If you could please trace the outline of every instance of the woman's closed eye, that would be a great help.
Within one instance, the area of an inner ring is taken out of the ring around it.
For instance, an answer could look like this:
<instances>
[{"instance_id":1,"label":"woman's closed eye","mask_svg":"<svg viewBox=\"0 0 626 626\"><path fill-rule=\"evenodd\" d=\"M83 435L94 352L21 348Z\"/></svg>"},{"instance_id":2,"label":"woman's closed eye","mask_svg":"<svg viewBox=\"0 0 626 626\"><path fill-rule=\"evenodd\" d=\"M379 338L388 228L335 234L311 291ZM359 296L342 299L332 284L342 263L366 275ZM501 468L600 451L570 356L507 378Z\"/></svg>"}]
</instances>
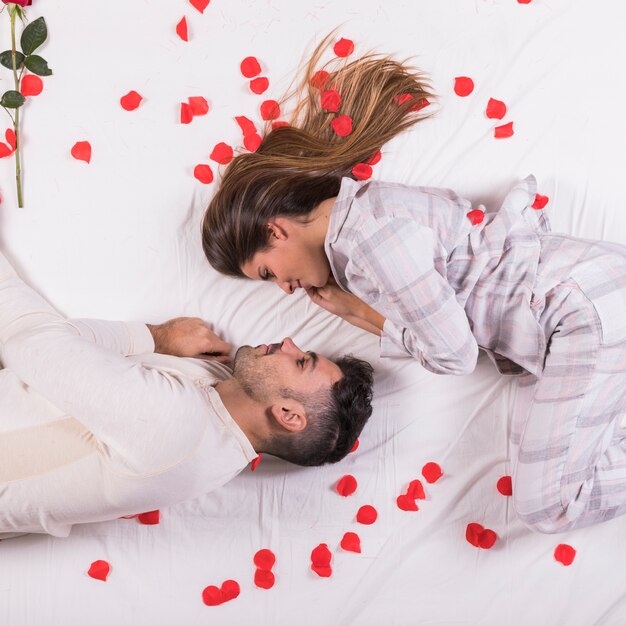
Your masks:
<instances>
[{"instance_id":1,"label":"woman's closed eye","mask_svg":"<svg viewBox=\"0 0 626 626\"><path fill-rule=\"evenodd\" d=\"M261 275L261 279L265 281L269 280L275 277L269 270L265 269L264 269Z\"/></svg>"}]
</instances>

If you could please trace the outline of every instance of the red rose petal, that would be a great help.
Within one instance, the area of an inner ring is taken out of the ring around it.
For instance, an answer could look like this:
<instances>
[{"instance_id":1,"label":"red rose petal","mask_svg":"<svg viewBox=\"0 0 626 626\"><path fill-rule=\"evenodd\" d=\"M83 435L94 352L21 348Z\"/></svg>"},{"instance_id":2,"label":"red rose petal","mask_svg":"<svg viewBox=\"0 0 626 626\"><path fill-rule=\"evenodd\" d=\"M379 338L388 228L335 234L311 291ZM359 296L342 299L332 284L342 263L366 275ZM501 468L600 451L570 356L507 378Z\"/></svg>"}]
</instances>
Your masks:
<instances>
[{"instance_id":1,"label":"red rose petal","mask_svg":"<svg viewBox=\"0 0 626 626\"><path fill-rule=\"evenodd\" d=\"M398 106L401 106L406 103L412 100L413 99L413 95L408 93L403 93L405 94L399 94L394 96L394 100Z\"/></svg>"},{"instance_id":2,"label":"red rose petal","mask_svg":"<svg viewBox=\"0 0 626 626\"><path fill-rule=\"evenodd\" d=\"M354 494L357 488L357 481L354 476L350 475L344 475L338 482L336 486L336 491L342 496L346 497Z\"/></svg>"},{"instance_id":3,"label":"red rose petal","mask_svg":"<svg viewBox=\"0 0 626 626\"><path fill-rule=\"evenodd\" d=\"M244 116L236 116L235 119L238 125L239 125L244 136L257 133L257 129L255 124L251 120Z\"/></svg>"},{"instance_id":4,"label":"red rose petal","mask_svg":"<svg viewBox=\"0 0 626 626\"><path fill-rule=\"evenodd\" d=\"M507 111L507 108L504 102L491 98L490 98L487 105L486 112L486 116L491 119L502 119L505 115Z\"/></svg>"},{"instance_id":5,"label":"red rose petal","mask_svg":"<svg viewBox=\"0 0 626 626\"><path fill-rule=\"evenodd\" d=\"M360 538L357 533L351 532L346 532L343 537L341 541L340 545L344 550L359 553L361 553L361 549Z\"/></svg>"},{"instance_id":6,"label":"red rose petal","mask_svg":"<svg viewBox=\"0 0 626 626\"><path fill-rule=\"evenodd\" d=\"M469 523L466 528L466 540L472 545L479 548L479 538L481 534L484 530L483 526L477 523Z\"/></svg>"},{"instance_id":7,"label":"red rose petal","mask_svg":"<svg viewBox=\"0 0 626 626\"><path fill-rule=\"evenodd\" d=\"M419 100L411 107L410 112L416 112L430 105L430 101L426 98L422 98Z\"/></svg>"},{"instance_id":8,"label":"red rose petal","mask_svg":"<svg viewBox=\"0 0 626 626\"><path fill-rule=\"evenodd\" d=\"M191 107L188 103L181 103L180 120L182 124L188 124L192 121L193 117L193 113Z\"/></svg>"},{"instance_id":9,"label":"red rose petal","mask_svg":"<svg viewBox=\"0 0 626 626\"><path fill-rule=\"evenodd\" d=\"M547 204L549 200L549 197L540 194L536 194L535 199L532 205L531 205L533 209L535 209L539 210L544 208ZM8 137L7 135L7 139L8 141Z\"/></svg>"},{"instance_id":10,"label":"red rose petal","mask_svg":"<svg viewBox=\"0 0 626 626\"><path fill-rule=\"evenodd\" d=\"M365 163L359 163L352 168L352 173L357 180L366 180L370 178L372 174L372 166Z\"/></svg>"},{"instance_id":11,"label":"red rose petal","mask_svg":"<svg viewBox=\"0 0 626 626\"><path fill-rule=\"evenodd\" d=\"M513 127L513 121L506 124L499 126L494 129L494 138L507 138L513 136L514 132Z\"/></svg>"},{"instance_id":12,"label":"red rose petal","mask_svg":"<svg viewBox=\"0 0 626 626\"><path fill-rule=\"evenodd\" d=\"M517 0L519 4L531 4L529 3L533 0Z\"/></svg>"},{"instance_id":13,"label":"red rose petal","mask_svg":"<svg viewBox=\"0 0 626 626\"><path fill-rule=\"evenodd\" d=\"M243 76L247 78L253 78L261 73L261 67L256 57L252 56L244 58L240 65L240 70Z\"/></svg>"},{"instance_id":14,"label":"red rose petal","mask_svg":"<svg viewBox=\"0 0 626 626\"><path fill-rule=\"evenodd\" d=\"M381 151L378 149L367 159L366 164L370 165L374 165L378 163L381 159L382 157Z\"/></svg>"},{"instance_id":15,"label":"red rose petal","mask_svg":"<svg viewBox=\"0 0 626 626\"><path fill-rule=\"evenodd\" d=\"M141 524L148 525L154 525L159 524L160 520L160 510L153 510L155 511L145 512L138 515L138 519Z\"/></svg>"},{"instance_id":16,"label":"red rose petal","mask_svg":"<svg viewBox=\"0 0 626 626\"><path fill-rule=\"evenodd\" d=\"M16 136L14 130L10 128L6 130L5 134L5 138L8 143L12 149L14 151L16 147Z\"/></svg>"},{"instance_id":17,"label":"red rose petal","mask_svg":"<svg viewBox=\"0 0 626 626\"><path fill-rule=\"evenodd\" d=\"M326 566L321 566L311 565L311 569L321 577L330 577L332 574L332 569L330 565Z\"/></svg>"},{"instance_id":18,"label":"red rose petal","mask_svg":"<svg viewBox=\"0 0 626 626\"><path fill-rule=\"evenodd\" d=\"M432 484L438 480L443 474L441 467L437 463L433 462L428 462L423 466L422 470L422 474L427 482Z\"/></svg>"},{"instance_id":19,"label":"red rose petal","mask_svg":"<svg viewBox=\"0 0 626 626\"><path fill-rule=\"evenodd\" d=\"M258 77L250 81L250 88L253 93L259 95L265 92L269 86L269 80L265 77Z\"/></svg>"},{"instance_id":20,"label":"red rose petal","mask_svg":"<svg viewBox=\"0 0 626 626\"><path fill-rule=\"evenodd\" d=\"M245 135L243 141L245 148L251 152L255 152L258 149L262 142L262 138L256 133L255 134Z\"/></svg>"},{"instance_id":21,"label":"red rose petal","mask_svg":"<svg viewBox=\"0 0 626 626\"><path fill-rule=\"evenodd\" d=\"M88 571L88 575L93 578L103 581L106 581L110 571L110 566L108 562L103 560L97 560L92 563Z\"/></svg>"},{"instance_id":22,"label":"red rose petal","mask_svg":"<svg viewBox=\"0 0 626 626\"><path fill-rule=\"evenodd\" d=\"M195 8L202 14L211 1L209 0L189 0L191 5Z\"/></svg>"},{"instance_id":23,"label":"red rose petal","mask_svg":"<svg viewBox=\"0 0 626 626\"><path fill-rule=\"evenodd\" d=\"M423 486L419 479L415 479L410 482L406 492L408 496L414 499L425 499L425 494Z\"/></svg>"},{"instance_id":24,"label":"red rose petal","mask_svg":"<svg viewBox=\"0 0 626 626\"><path fill-rule=\"evenodd\" d=\"M554 551L554 558L565 566L569 566L573 561L576 555L576 551L571 545L567 544L559 544Z\"/></svg>"},{"instance_id":25,"label":"red rose petal","mask_svg":"<svg viewBox=\"0 0 626 626\"><path fill-rule=\"evenodd\" d=\"M406 511L415 511L420 510L413 498L406 494L403 494L397 497L397 505L401 510Z\"/></svg>"},{"instance_id":26,"label":"red rose petal","mask_svg":"<svg viewBox=\"0 0 626 626\"><path fill-rule=\"evenodd\" d=\"M120 98L120 106L127 111L131 111L137 109L143 98L137 91L131 90L125 95Z\"/></svg>"},{"instance_id":27,"label":"red rose petal","mask_svg":"<svg viewBox=\"0 0 626 626\"><path fill-rule=\"evenodd\" d=\"M214 606L222 604L224 600L223 599L221 590L215 586L211 585L203 590L202 594L202 598L204 603L209 606Z\"/></svg>"},{"instance_id":28,"label":"red rose petal","mask_svg":"<svg viewBox=\"0 0 626 626\"><path fill-rule=\"evenodd\" d=\"M207 101L204 97L200 96L193 96L188 98L189 105L193 116L198 116L205 115L209 110L209 105Z\"/></svg>"},{"instance_id":29,"label":"red rose petal","mask_svg":"<svg viewBox=\"0 0 626 626\"><path fill-rule=\"evenodd\" d=\"M497 489L502 495L507 496L512 496L512 479L510 475L505 475L500 478L497 482Z\"/></svg>"},{"instance_id":30,"label":"red rose petal","mask_svg":"<svg viewBox=\"0 0 626 626\"><path fill-rule=\"evenodd\" d=\"M318 566L327 566L331 564L332 554L329 549L327 544L322 543L312 550L311 555L311 561L313 565Z\"/></svg>"},{"instance_id":31,"label":"red rose petal","mask_svg":"<svg viewBox=\"0 0 626 626\"><path fill-rule=\"evenodd\" d=\"M272 128L275 129L282 127L286 127L289 126L289 123L285 121L276 121L272 123Z\"/></svg>"},{"instance_id":32,"label":"red rose petal","mask_svg":"<svg viewBox=\"0 0 626 626\"><path fill-rule=\"evenodd\" d=\"M337 91L333 89L329 89L324 91L321 95L321 104L322 108L330 112L336 112L339 110L341 103L341 96Z\"/></svg>"},{"instance_id":33,"label":"red rose petal","mask_svg":"<svg viewBox=\"0 0 626 626\"><path fill-rule=\"evenodd\" d=\"M272 588L275 583L275 578L274 574L270 571L265 569L257 569L255 573L254 580L254 584L258 587L264 589L268 589Z\"/></svg>"},{"instance_id":34,"label":"red rose petal","mask_svg":"<svg viewBox=\"0 0 626 626\"><path fill-rule=\"evenodd\" d=\"M218 163L223 165L228 164L232 160L233 156L233 151L232 147L227 144L223 142L219 142L221 143L216 144L211 153L210 158ZM260 460L260 456L256 458ZM253 465L256 460L253 461Z\"/></svg>"},{"instance_id":35,"label":"red rose petal","mask_svg":"<svg viewBox=\"0 0 626 626\"><path fill-rule=\"evenodd\" d=\"M344 137L352 133L352 118L347 115L340 115L332 120L331 125L336 134L342 137Z\"/></svg>"},{"instance_id":36,"label":"red rose petal","mask_svg":"<svg viewBox=\"0 0 626 626\"><path fill-rule=\"evenodd\" d=\"M280 115L280 107L277 101L273 100L266 100L260 104L260 108L261 116L263 120L273 120L277 119Z\"/></svg>"},{"instance_id":37,"label":"red rose petal","mask_svg":"<svg viewBox=\"0 0 626 626\"><path fill-rule=\"evenodd\" d=\"M188 31L187 22L185 17L183 17L176 26L176 32L179 37L184 41L188 42Z\"/></svg>"},{"instance_id":38,"label":"red rose petal","mask_svg":"<svg viewBox=\"0 0 626 626\"><path fill-rule=\"evenodd\" d=\"M358 449L359 445L359 441L358 437L355 441L355 442L350 451L350 453L352 453L354 452Z\"/></svg>"},{"instance_id":39,"label":"red rose petal","mask_svg":"<svg viewBox=\"0 0 626 626\"><path fill-rule=\"evenodd\" d=\"M454 91L458 96L465 97L472 93L474 89L474 83L472 79L465 76L457 77L455 79Z\"/></svg>"},{"instance_id":40,"label":"red rose petal","mask_svg":"<svg viewBox=\"0 0 626 626\"><path fill-rule=\"evenodd\" d=\"M194 169L194 177L199 181L204 184L210 184L213 180L213 173L209 165L205 164L198 164Z\"/></svg>"},{"instance_id":41,"label":"red rose petal","mask_svg":"<svg viewBox=\"0 0 626 626\"><path fill-rule=\"evenodd\" d=\"M470 221L474 225L480 224L483 220L485 215L483 211L479 209L474 209L466 214L466 216Z\"/></svg>"},{"instance_id":42,"label":"red rose petal","mask_svg":"<svg viewBox=\"0 0 626 626\"><path fill-rule=\"evenodd\" d=\"M84 161L90 164L92 150L89 142L85 141L80 141L75 143L71 150L71 154L75 159Z\"/></svg>"},{"instance_id":43,"label":"red rose petal","mask_svg":"<svg viewBox=\"0 0 626 626\"><path fill-rule=\"evenodd\" d=\"M227 580L222 583L221 587L221 591L222 597L224 602L234 599L239 596L240 592L240 586L236 581L232 580Z\"/></svg>"},{"instance_id":44,"label":"red rose petal","mask_svg":"<svg viewBox=\"0 0 626 626\"><path fill-rule=\"evenodd\" d=\"M373 524L376 520L378 515L376 510L373 506L369 505L363 505L358 511L356 516L357 522L368 525Z\"/></svg>"},{"instance_id":45,"label":"red rose petal","mask_svg":"<svg viewBox=\"0 0 626 626\"><path fill-rule=\"evenodd\" d=\"M485 529L478 535L478 544L480 548L485 549L489 549L495 544L497 537L496 533L490 529Z\"/></svg>"},{"instance_id":46,"label":"red rose petal","mask_svg":"<svg viewBox=\"0 0 626 626\"><path fill-rule=\"evenodd\" d=\"M345 57L351 54L354 50L354 44L352 40L341 38L333 47L334 53L339 57Z\"/></svg>"},{"instance_id":47,"label":"red rose petal","mask_svg":"<svg viewBox=\"0 0 626 626\"><path fill-rule=\"evenodd\" d=\"M274 554L271 550L267 549L261 549L254 554L253 561L256 566L261 569L269 570L275 565L276 558Z\"/></svg>"},{"instance_id":48,"label":"red rose petal","mask_svg":"<svg viewBox=\"0 0 626 626\"><path fill-rule=\"evenodd\" d=\"M320 70L315 72L311 78L310 81L311 86L320 90L324 88L328 81L330 77L329 73L324 70Z\"/></svg>"},{"instance_id":49,"label":"red rose petal","mask_svg":"<svg viewBox=\"0 0 626 626\"><path fill-rule=\"evenodd\" d=\"M4 143L0 142L0 158L2 158L10 156L13 152L14 151L11 147Z\"/></svg>"},{"instance_id":50,"label":"red rose petal","mask_svg":"<svg viewBox=\"0 0 626 626\"><path fill-rule=\"evenodd\" d=\"M251 471L255 471L261 461L262 458L262 454L259 454L251 463ZM231 150L231 159L232 157L232 148Z\"/></svg>"},{"instance_id":51,"label":"red rose petal","mask_svg":"<svg viewBox=\"0 0 626 626\"><path fill-rule=\"evenodd\" d=\"M28 74L22 78L20 85L20 93L24 96L37 96L42 92L43 88L43 82L39 76L32 74Z\"/></svg>"}]
</instances>

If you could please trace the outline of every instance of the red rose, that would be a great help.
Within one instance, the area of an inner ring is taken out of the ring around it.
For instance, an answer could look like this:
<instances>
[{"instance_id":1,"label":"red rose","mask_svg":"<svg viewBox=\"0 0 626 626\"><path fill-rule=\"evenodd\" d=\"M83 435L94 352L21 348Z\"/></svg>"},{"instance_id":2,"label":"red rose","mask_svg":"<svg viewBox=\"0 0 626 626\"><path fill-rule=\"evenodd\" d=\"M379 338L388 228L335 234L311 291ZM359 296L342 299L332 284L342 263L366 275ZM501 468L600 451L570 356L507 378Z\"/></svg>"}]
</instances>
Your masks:
<instances>
[{"instance_id":1,"label":"red rose","mask_svg":"<svg viewBox=\"0 0 626 626\"><path fill-rule=\"evenodd\" d=\"M2 1L5 5L10 4L15 4L21 6L21 7L30 6L32 5L32 0L2 0Z\"/></svg>"}]
</instances>

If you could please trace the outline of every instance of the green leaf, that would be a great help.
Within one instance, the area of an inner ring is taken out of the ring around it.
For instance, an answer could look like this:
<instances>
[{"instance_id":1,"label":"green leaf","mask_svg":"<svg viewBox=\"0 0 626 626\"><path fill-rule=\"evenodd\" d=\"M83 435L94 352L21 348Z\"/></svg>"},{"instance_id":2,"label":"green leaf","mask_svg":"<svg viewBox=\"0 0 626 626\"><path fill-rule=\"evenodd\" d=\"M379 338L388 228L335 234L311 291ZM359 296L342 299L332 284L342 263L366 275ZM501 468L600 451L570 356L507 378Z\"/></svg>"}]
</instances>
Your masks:
<instances>
[{"instance_id":1,"label":"green leaf","mask_svg":"<svg viewBox=\"0 0 626 626\"><path fill-rule=\"evenodd\" d=\"M13 68L12 53L10 49L1 53L0 54L0 64L7 68L12 70ZM16 69L21 69L25 58L21 52L17 51L15 55L16 61Z\"/></svg>"},{"instance_id":2,"label":"green leaf","mask_svg":"<svg viewBox=\"0 0 626 626\"><path fill-rule=\"evenodd\" d=\"M11 90L5 92L0 100L0 106L8 108L16 109L23 105L26 99L22 94L17 91Z\"/></svg>"},{"instance_id":3,"label":"green leaf","mask_svg":"<svg viewBox=\"0 0 626 626\"><path fill-rule=\"evenodd\" d=\"M47 27L44 18L40 17L26 26L22 33L20 42L22 50L25 55L30 55L47 39Z\"/></svg>"},{"instance_id":4,"label":"green leaf","mask_svg":"<svg viewBox=\"0 0 626 626\"><path fill-rule=\"evenodd\" d=\"M41 57L37 55L30 55L25 58L24 64L29 71L40 76L48 76L52 74L52 72L49 68L46 61Z\"/></svg>"}]
</instances>

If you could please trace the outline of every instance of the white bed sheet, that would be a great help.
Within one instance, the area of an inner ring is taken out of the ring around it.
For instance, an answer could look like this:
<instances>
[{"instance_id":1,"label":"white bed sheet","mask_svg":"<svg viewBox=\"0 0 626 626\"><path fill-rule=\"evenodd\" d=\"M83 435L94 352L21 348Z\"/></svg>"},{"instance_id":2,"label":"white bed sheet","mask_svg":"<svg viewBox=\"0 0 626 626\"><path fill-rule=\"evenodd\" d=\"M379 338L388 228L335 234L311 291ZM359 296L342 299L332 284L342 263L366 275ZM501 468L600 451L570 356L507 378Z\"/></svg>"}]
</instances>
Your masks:
<instances>
[{"instance_id":1,"label":"white bed sheet","mask_svg":"<svg viewBox=\"0 0 626 626\"><path fill-rule=\"evenodd\" d=\"M356 54L372 47L401 57L412 56L431 76L440 98L439 115L386 145L374 176L388 181L446 186L494 211L510 186L532 171L537 177L555 230L626 243L626 222L621 185L626 167L624 6L616 0L594 3L577 0L534 0L526 6L512 0L344 0L340 2L213 0L202 16L184 0L139 0L126 4L35 0L28 17L45 16L51 36L42 51L54 71L41 94L26 105L23 130L25 209L16 208L12 158L0 160L0 245L25 277L67 315L160 321L178 315L202 315L235 344L277 340L289 334L306 347L333 355L348 351L372 359L377 371L375 411L356 452L336 466L302 469L269 458L215 493L161 511L161 524L147 527L129 519L76 527L67 540L35 535L0 542L0 625L11 626L264 624L459 625L620 625L626 623L625 519L552 537L527 531L494 486L499 476L512 473L507 438L512 386L482 357L472 376L438 377L407 361L378 360L375 339L316 309L301 295L286 297L276 288L219 277L205 263L198 239L199 220L216 184L205 186L194 179L193 170L220 140L238 146L242 136L232 117L243 114L259 122L258 107L263 98L280 97L306 47L336 26L357 44ZM394 500L431 460L441 463L445 476L430 487L418 513L399 511ZM264 546L277 553L276 585L268 592L254 587L252 555ZM490 96L506 102L515 136L497 141L484 111ZM208 608L201 601L202 588L233 577L241 584L241 596L221 606ZM251 95L238 67L247 55L258 56L271 87L263 96ZM178 123L179 103L196 94L208 97L212 111L185 126ZM465 541L465 526L476 521L498 532L498 541L491 550L478 550ZM332 578L320 579L309 569L311 549L326 541L334 555ZM345 500L334 492L335 481L348 472L358 478L358 492ZM574 563L566 568L552 558L557 543L569 543L578 551ZM344 531L359 532L363 550L360 556L337 548ZM91 165L73 160L68 151L80 139L93 145ZM380 517L371 527L355 523L355 513L362 504L375 505ZM112 563L106 583L87 577L87 568L96 558ZM472 76L476 89L467 99L452 93L454 76ZM133 88L146 98L136 112L123 111L118 99ZM186 14L191 41L182 43L173 30ZM8 16L0 16L0 38L8 42Z\"/></svg>"}]
</instances>

